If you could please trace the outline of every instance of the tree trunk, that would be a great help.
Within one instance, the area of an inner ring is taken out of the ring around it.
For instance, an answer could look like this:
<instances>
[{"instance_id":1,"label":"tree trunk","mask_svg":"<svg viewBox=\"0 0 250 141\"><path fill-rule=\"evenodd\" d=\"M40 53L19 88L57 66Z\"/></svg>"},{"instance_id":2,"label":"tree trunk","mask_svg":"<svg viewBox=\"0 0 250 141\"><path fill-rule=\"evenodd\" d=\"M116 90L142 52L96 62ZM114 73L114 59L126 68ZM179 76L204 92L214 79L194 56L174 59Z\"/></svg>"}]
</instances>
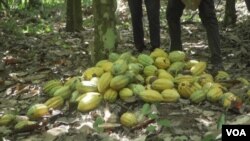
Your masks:
<instances>
[{"instance_id":1,"label":"tree trunk","mask_svg":"<svg viewBox=\"0 0 250 141\"><path fill-rule=\"evenodd\" d=\"M236 7L235 9L236 0L227 0L226 3L225 11L224 22L224 26L232 25L236 23L237 16L236 15Z\"/></svg>"},{"instance_id":2,"label":"tree trunk","mask_svg":"<svg viewBox=\"0 0 250 141\"><path fill-rule=\"evenodd\" d=\"M92 63L94 63L102 59L106 58L109 53L110 52L115 50L117 44L117 40L116 21L115 11L117 5L116 0L93 0L94 23L94 43L92 51Z\"/></svg>"},{"instance_id":3,"label":"tree trunk","mask_svg":"<svg viewBox=\"0 0 250 141\"><path fill-rule=\"evenodd\" d=\"M250 0L245 0L245 1L248 11L250 11Z\"/></svg>"},{"instance_id":4,"label":"tree trunk","mask_svg":"<svg viewBox=\"0 0 250 141\"><path fill-rule=\"evenodd\" d=\"M66 27L66 31L71 32L78 32L82 30L82 15L81 4L81 0L67 0L67 10Z\"/></svg>"}]
</instances>

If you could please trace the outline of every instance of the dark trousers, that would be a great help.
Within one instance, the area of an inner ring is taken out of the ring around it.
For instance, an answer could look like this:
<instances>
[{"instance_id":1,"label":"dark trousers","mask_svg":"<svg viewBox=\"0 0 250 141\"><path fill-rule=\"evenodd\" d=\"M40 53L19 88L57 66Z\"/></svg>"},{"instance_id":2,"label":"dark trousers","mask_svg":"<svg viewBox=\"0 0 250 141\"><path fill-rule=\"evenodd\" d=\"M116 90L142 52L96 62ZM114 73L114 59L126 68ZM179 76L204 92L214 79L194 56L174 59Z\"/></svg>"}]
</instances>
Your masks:
<instances>
[{"instance_id":1,"label":"dark trousers","mask_svg":"<svg viewBox=\"0 0 250 141\"><path fill-rule=\"evenodd\" d=\"M199 7L199 16L205 29L206 29L208 41L208 45L210 49L211 53L211 63L213 64L222 63L220 46L219 35L218 22L216 17L214 5L214 1L212 0L202 0ZM182 50L181 34L180 19L183 13L185 6L181 1L182 0L168 0L168 4L166 14L169 28L170 42L170 51L177 50Z\"/></svg>"},{"instance_id":2,"label":"dark trousers","mask_svg":"<svg viewBox=\"0 0 250 141\"><path fill-rule=\"evenodd\" d=\"M250 11L250 0L245 0L245 1L248 11Z\"/></svg>"},{"instance_id":3,"label":"dark trousers","mask_svg":"<svg viewBox=\"0 0 250 141\"><path fill-rule=\"evenodd\" d=\"M160 13L160 0L144 0L147 12L149 24L150 42L150 43L153 48L161 46L160 45L160 21L159 17ZM137 48L143 48L145 47L144 42L144 34L142 16L143 18L143 12L142 8L143 0L128 0L128 4L130 9L131 15L132 20L133 32L134 43Z\"/></svg>"}]
</instances>

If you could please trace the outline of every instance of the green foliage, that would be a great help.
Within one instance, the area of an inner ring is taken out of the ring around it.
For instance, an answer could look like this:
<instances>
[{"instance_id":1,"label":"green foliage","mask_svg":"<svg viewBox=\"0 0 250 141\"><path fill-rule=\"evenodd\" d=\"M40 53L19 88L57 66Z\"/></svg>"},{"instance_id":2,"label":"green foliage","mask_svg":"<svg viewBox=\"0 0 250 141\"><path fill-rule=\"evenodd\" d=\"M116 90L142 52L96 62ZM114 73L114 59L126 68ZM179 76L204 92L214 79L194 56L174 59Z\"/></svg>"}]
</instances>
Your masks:
<instances>
[{"instance_id":1,"label":"green foliage","mask_svg":"<svg viewBox=\"0 0 250 141\"><path fill-rule=\"evenodd\" d=\"M165 119L165 118L163 119L159 117L158 113L153 112L150 104L146 103L145 103L141 109L141 113L146 117L150 119L155 120L158 126L169 127L170 127L171 124L169 120ZM157 126L155 125L150 125L145 129L149 132L153 132L155 131Z\"/></svg>"},{"instance_id":2,"label":"green foliage","mask_svg":"<svg viewBox=\"0 0 250 141\"><path fill-rule=\"evenodd\" d=\"M17 22L14 18L10 18L1 22L0 23L0 28L4 29L5 32L12 34L17 34L15 35L19 36L21 32L21 28L18 26Z\"/></svg>"},{"instance_id":3,"label":"green foliage","mask_svg":"<svg viewBox=\"0 0 250 141\"><path fill-rule=\"evenodd\" d=\"M101 117L97 117L93 125L93 127L98 133L99 131L99 133L104 131L104 128L98 127L100 125L104 123L105 122L103 118Z\"/></svg>"},{"instance_id":4,"label":"green foliage","mask_svg":"<svg viewBox=\"0 0 250 141\"><path fill-rule=\"evenodd\" d=\"M92 0L83 0L83 6L87 7L91 7L92 5Z\"/></svg>"}]
</instances>

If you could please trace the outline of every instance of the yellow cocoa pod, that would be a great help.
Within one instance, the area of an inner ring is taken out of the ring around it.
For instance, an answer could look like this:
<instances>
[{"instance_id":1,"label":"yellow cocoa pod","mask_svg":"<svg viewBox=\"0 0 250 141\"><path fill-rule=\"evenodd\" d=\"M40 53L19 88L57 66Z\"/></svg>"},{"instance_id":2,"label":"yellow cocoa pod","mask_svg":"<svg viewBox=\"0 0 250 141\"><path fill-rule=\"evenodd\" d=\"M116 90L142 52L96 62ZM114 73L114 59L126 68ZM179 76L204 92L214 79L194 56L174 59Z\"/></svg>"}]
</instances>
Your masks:
<instances>
[{"instance_id":1,"label":"yellow cocoa pod","mask_svg":"<svg viewBox=\"0 0 250 141\"><path fill-rule=\"evenodd\" d=\"M36 104L32 106L28 109L27 114L27 116L31 119L37 120L38 119L39 119L44 116L49 114L49 110L47 106L44 104Z\"/></svg>"},{"instance_id":2,"label":"yellow cocoa pod","mask_svg":"<svg viewBox=\"0 0 250 141\"><path fill-rule=\"evenodd\" d=\"M157 67L156 67L153 65L149 65L145 67L143 71L143 72L146 77L149 76L156 76L158 72L156 71L158 70Z\"/></svg>"},{"instance_id":3,"label":"yellow cocoa pod","mask_svg":"<svg viewBox=\"0 0 250 141\"><path fill-rule=\"evenodd\" d=\"M84 80L90 80L94 77L100 77L104 72L103 68L99 67L92 67L90 68L89 68L83 72L83 76Z\"/></svg>"},{"instance_id":4,"label":"yellow cocoa pod","mask_svg":"<svg viewBox=\"0 0 250 141\"><path fill-rule=\"evenodd\" d=\"M113 77L114 76L110 73L112 72L107 72L103 74L98 81L97 84L98 91L101 93L106 91L108 88Z\"/></svg>"},{"instance_id":5,"label":"yellow cocoa pod","mask_svg":"<svg viewBox=\"0 0 250 141\"><path fill-rule=\"evenodd\" d=\"M166 53L163 49L159 48L155 48L150 54L150 57L154 59L156 59L158 57L162 57L167 58L168 56L167 51Z\"/></svg>"},{"instance_id":6,"label":"yellow cocoa pod","mask_svg":"<svg viewBox=\"0 0 250 141\"><path fill-rule=\"evenodd\" d=\"M176 89L165 89L165 90L161 92L161 94L163 97L163 102L177 102L180 98L180 96Z\"/></svg>"},{"instance_id":7,"label":"yellow cocoa pod","mask_svg":"<svg viewBox=\"0 0 250 141\"><path fill-rule=\"evenodd\" d=\"M160 79L162 78L155 80L151 85L152 89L156 90L161 92L162 91L166 89L170 89L174 87L174 85L173 81L172 81L168 79Z\"/></svg>"},{"instance_id":8,"label":"yellow cocoa pod","mask_svg":"<svg viewBox=\"0 0 250 141\"><path fill-rule=\"evenodd\" d=\"M206 83L210 82L214 82L213 77L211 74L205 73L201 75L200 76L198 80L198 81L203 87Z\"/></svg>"},{"instance_id":9,"label":"yellow cocoa pod","mask_svg":"<svg viewBox=\"0 0 250 141\"><path fill-rule=\"evenodd\" d=\"M111 71L114 76L123 74L127 71L128 67L128 65L126 61L121 59L119 59L113 63Z\"/></svg>"},{"instance_id":10,"label":"yellow cocoa pod","mask_svg":"<svg viewBox=\"0 0 250 141\"><path fill-rule=\"evenodd\" d=\"M174 63L175 62L184 62L186 60L186 56L185 52L181 51L171 51L169 54L169 56L170 62Z\"/></svg>"},{"instance_id":11,"label":"yellow cocoa pod","mask_svg":"<svg viewBox=\"0 0 250 141\"><path fill-rule=\"evenodd\" d=\"M105 62L102 66L101 68L103 68L104 72L111 72L112 71L113 63L111 62Z\"/></svg>"},{"instance_id":12,"label":"yellow cocoa pod","mask_svg":"<svg viewBox=\"0 0 250 141\"><path fill-rule=\"evenodd\" d=\"M203 72L204 74L204 72L206 69L207 63L205 62L201 62L203 61L200 62L196 64L192 67L191 66L190 72L191 70L192 75L201 75Z\"/></svg>"},{"instance_id":13,"label":"yellow cocoa pod","mask_svg":"<svg viewBox=\"0 0 250 141\"><path fill-rule=\"evenodd\" d=\"M140 91L139 96L143 101L152 103L157 102L161 102L163 101L163 97L158 91L154 90L146 90L141 92Z\"/></svg>"},{"instance_id":14,"label":"yellow cocoa pod","mask_svg":"<svg viewBox=\"0 0 250 141\"><path fill-rule=\"evenodd\" d=\"M64 99L69 99L71 95L72 91L71 92L70 86L64 86L60 88L55 91L54 96L55 97L56 96L60 96Z\"/></svg>"},{"instance_id":15,"label":"yellow cocoa pod","mask_svg":"<svg viewBox=\"0 0 250 141\"><path fill-rule=\"evenodd\" d=\"M0 119L0 126L7 126L13 122L15 120L16 116L12 114L5 114L1 116Z\"/></svg>"},{"instance_id":16,"label":"yellow cocoa pod","mask_svg":"<svg viewBox=\"0 0 250 141\"><path fill-rule=\"evenodd\" d=\"M194 83L192 82L196 81L197 78L191 75L184 75L180 74L178 75L174 78L174 82L178 84L181 82L186 81L191 82L189 83Z\"/></svg>"},{"instance_id":17,"label":"yellow cocoa pod","mask_svg":"<svg viewBox=\"0 0 250 141\"><path fill-rule=\"evenodd\" d=\"M60 96L57 96L53 97L47 100L44 104L50 109L50 108L54 109L58 109L62 107L64 103L64 99Z\"/></svg>"},{"instance_id":18,"label":"yellow cocoa pod","mask_svg":"<svg viewBox=\"0 0 250 141\"><path fill-rule=\"evenodd\" d=\"M217 87L212 87L212 89L211 87L207 93L207 100L211 102L216 102L220 100L223 94L223 90L222 92L221 88Z\"/></svg>"},{"instance_id":19,"label":"yellow cocoa pod","mask_svg":"<svg viewBox=\"0 0 250 141\"><path fill-rule=\"evenodd\" d=\"M194 91L193 87L192 89L192 84L188 81L183 81L179 83L178 86L178 91L181 97L184 98L189 98Z\"/></svg>"},{"instance_id":20,"label":"yellow cocoa pod","mask_svg":"<svg viewBox=\"0 0 250 141\"><path fill-rule=\"evenodd\" d=\"M87 112L92 110L98 107L100 104L102 100L102 95L101 97L100 93L94 92L88 92L79 97L79 101L77 109L82 112Z\"/></svg>"},{"instance_id":21,"label":"yellow cocoa pod","mask_svg":"<svg viewBox=\"0 0 250 141\"><path fill-rule=\"evenodd\" d=\"M116 101L118 94L118 92L117 91L112 89L113 88L110 88L105 91L103 99L106 101L111 102L112 103Z\"/></svg>"},{"instance_id":22,"label":"yellow cocoa pod","mask_svg":"<svg viewBox=\"0 0 250 141\"><path fill-rule=\"evenodd\" d=\"M110 83L110 87L115 90L119 90L125 87L129 84L130 80L127 76L123 75L117 75L119 76L115 76L114 79L113 77Z\"/></svg>"},{"instance_id":23,"label":"yellow cocoa pod","mask_svg":"<svg viewBox=\"0 0 250 141\"><path fill-rule=\"evenodd\" d=\"M185 64L185 69L189 70L190 68L191 70L191 66L192 67L200 61L194 60L188 60Z\"/></svg>"},{"instance_id":24,"label":"yellow cocoa pod","mask_svg":"<svg viewBox=\"0 0 250 141\"><path fill-rule=\"evenodd\" d=\"M97 82L95 81L82 81L76 84L76 90L80 92L79 93L95 92L99 91L98 90L97 86Z\"/></svg>"},{"instance_id":25,"label":"yellow cocoa pod","mask_svg":"<svg viewBox=\"0 0 250 141\"><path fill-rule=\"evenodd\" d=\"M120 123L124 126L128 127L132 127L136 125L138 123L137 118L135 114L131 112L125 112L127 113L123 113L120 118Z\"/></svg>"},{"instance_id":26,"label":"yellow cocoa pod","mask_svg":"<svg viewBox=\"0 0 250 141\"><path fill-rule=\"evenodd\" d=\"M232 103L233 102L237 100L237 98L233 93L229 92L225 93L224 93L221 98L221 106L222 104L223 108L228 109L231 107Z\"/></svg>"},{"instance_id":27,"label":"yellow cocoa pod","mask_svg":"<svg viewBox=\"0 0 250 141\"><path fill-rule=\"evenodd\" d=\"M170 73L163 69L158 69L158 78L169 79L173 81L174 81L174 78Z\"/></svg>"},{"instance_id":28,"label":"yellow cocoa pod","mask_svg":"<svg viewBox=\"0 0 250 141\"><path fill-rule=\"evenodd\" d=\"M79 82L81 82L81 77L78 76L70 78L67 80L66 81L64 85L65 86L70 86L70 88L72 91L76 90L76 84Z\"/></svg>"},{"instance_id":29,"label":"yellow cocoa pod","mask_svg":"<svg viewBox=\"0 0 250 141\"><path fill-rule=\"evenodd\" d=\"M119 91L119 95L120 99L126 102L131 102L136 100L132 90L128 88L124 88Z\"/></svg>"},{"instance_id":30,"label":"yellow cocoa pod","mask_svg":"<svg viewBox=\"0 0 250 141\"><path fill-rule=\"evenodd\" d=\"M157 57L154 62L154 65L159 69L167 69L170 65L170 60L168 58L164 57Z\"/></svg>"},{"instance_id":31,"label":"yellow cocoa pod","mask_svg":"<svg viewBox=\"0 0 250 141\"><path fill-rule=\"evenodd\" d=\"M109 60L105 59L106 60L101 60L97 62L95 66L97 67L101 67L102 68L103 67L105 63L109 62Z\"/></svg>"}]
</instances>

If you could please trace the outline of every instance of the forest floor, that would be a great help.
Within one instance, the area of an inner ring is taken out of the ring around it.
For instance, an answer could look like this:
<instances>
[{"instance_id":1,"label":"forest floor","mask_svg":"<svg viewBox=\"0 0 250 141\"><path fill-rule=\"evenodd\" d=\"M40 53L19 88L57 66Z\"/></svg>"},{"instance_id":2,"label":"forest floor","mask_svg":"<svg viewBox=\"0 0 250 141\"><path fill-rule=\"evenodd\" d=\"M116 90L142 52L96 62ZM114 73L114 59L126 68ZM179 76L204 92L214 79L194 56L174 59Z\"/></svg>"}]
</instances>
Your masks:
<instances>
[{"instance_id":1,"label":"forest floor","mask_svg":"<svg viewBox=\"0 0 250 141\"><path fill-rule=\"evenodd\" d=\"M36 103L43 103L47 98L42 91L42 86L47 80L58 79L64 80L70 77L79 76L89 67L94 66L90 63L90 49L93 39L92 16L89 15L89 11L84 11L84 29L78 33L68 33L64 31L65 23L64 18L58 10L46 12L48 19L38 19L39 12L32 15L24 11L13 11L10 16L3 12L0 16L0 57L1 61L0 66L0 115L4 113L15 113L24 117L29 107ZM144 128L132 131L125 128L118 128L106 130L103 132L97 132L90 126L94 121L89 115L93 116L98 114L98 110L103 111L107 109L118 111L122 107L118 104L108 104L99 108L95 111L85 114L72 110L70 106L66 104L60 111L55 111L55 116L51 119L41 122L38 128L28 132L13 132L13 127L0 126L0 140L7 141L48 141L87 140L91 141L98 140L140 141L147 140L182 141L197 141L204 140L208 141L216 139L220 140L221 130L217 129L218 121L227 124L250 124L250 111L247 110L240 113L233 111L224 112L223 108L218 104L207 102L197 105L191 104L188 100L182 99L177 103L151 105L152 108L159 113L159 117L164 118L169 120L170 124L169 128L157 126L154 131ZM250 15L242 1L237 3L237 11L238 19L236 25L224 28L221 23L224 13L222 4L216 7L220 26L221 48L223 56L223 62L225 69L230 75L233 80L239 77L243 77L250 81ZM207 46L206 33L202 25L196 12L185 11L182 20L182 38L184 48L190 58L194 59L207 61L210 54ZM119 53L134 50L132 39L133 39L128 9L124 6L119 8L118 30L120 34L120 38L117 51ZM164 3L161 10L161 40L162 44L161 48L168 50L169 42L168 29L165 17L165 7ZM227 115L224 122L220 121L223 114ZM148 33L144 33L146 42L149 41ZM242 93L243 91L236 89L235 93ZM149 29L145 25L145 32ZM211 67L208 61L208 70ZM147 26L147 18L144 19ZM138 103L131 106L138 106ZM149 53L148 50L143 53ZM124 105L129 107L132 105Z\"/></svg>"}]
</instances>

